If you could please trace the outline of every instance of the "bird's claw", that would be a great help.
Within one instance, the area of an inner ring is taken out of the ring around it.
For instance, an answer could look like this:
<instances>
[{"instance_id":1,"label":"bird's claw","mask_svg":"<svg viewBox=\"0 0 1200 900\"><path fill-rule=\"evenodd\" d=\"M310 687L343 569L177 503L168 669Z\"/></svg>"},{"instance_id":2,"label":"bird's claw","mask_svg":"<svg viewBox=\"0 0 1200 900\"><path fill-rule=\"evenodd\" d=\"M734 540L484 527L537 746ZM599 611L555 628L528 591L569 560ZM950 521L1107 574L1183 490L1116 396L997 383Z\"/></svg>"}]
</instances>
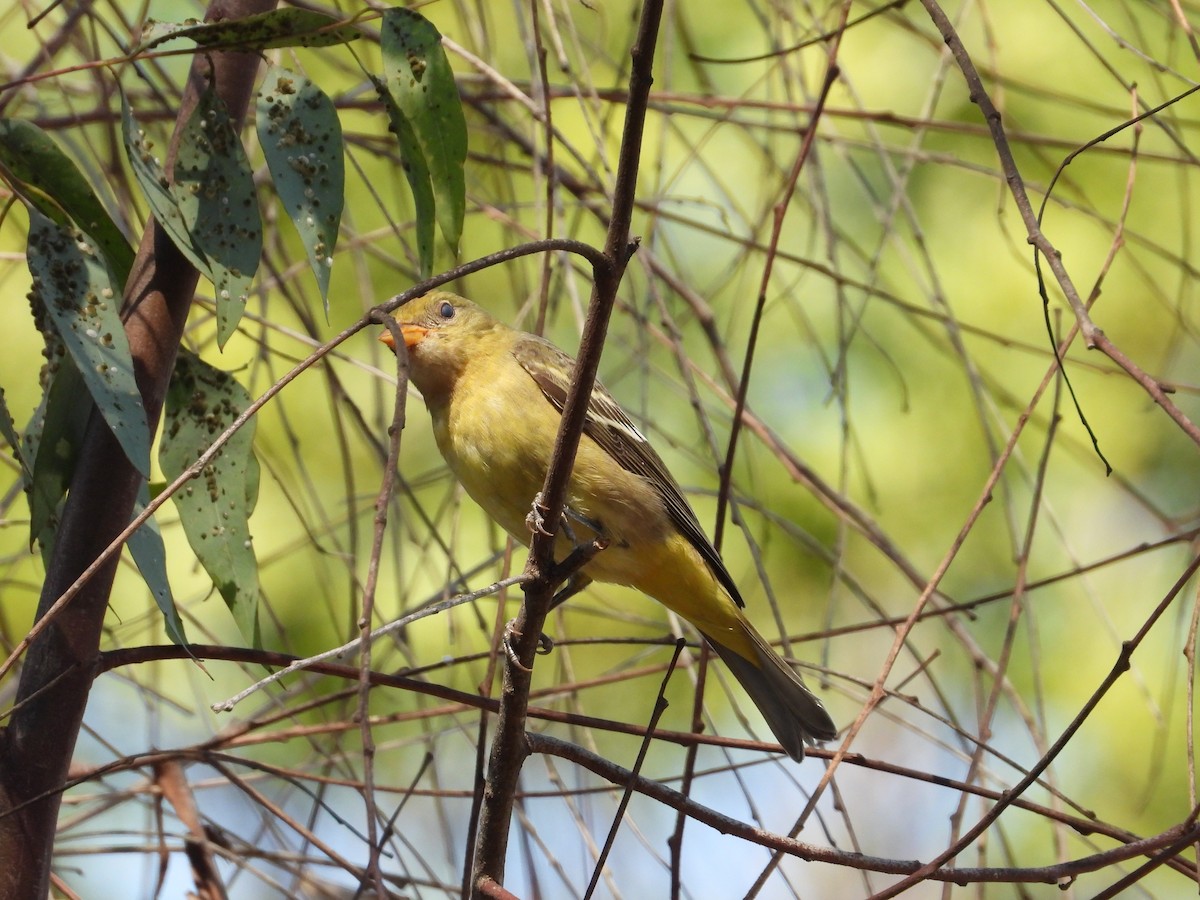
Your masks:
<instances>
[{"instance_id":1,"label":"bird's claw","mask_svg":"<svg viewBox=\"0 0 1200 900\"><path fill-rule=\"evenodd\" d=\"M522 671L528 673L532 673L532 668L524 665L521 661L512 645L513 637L520 638L523 634L515 629L515 620L509 620L506 624L502 641L506 655L512 664ZM552 652L554 645L553 639L543 633L538 634L538 645L535 651L536 655L547 655Z\"/></svg>"},{"instance_id":2,"label":"bird's claw","mask_svg":"<svg viewBox=\"0 0 1200 900\"><path fill-rule=\"evenodd\" d=\"M515 620L509 620L505 626L502 642L505 652L510 662L517 668L526 673L532 673L532 669L524 665L521 661L512 645L512 638L522 636L520 632L515 629Z\"/></svg>"},{"instance_id":3,"label":"bird's claw","mask_svg":"<svg viewBox=\"0 0 1200 900\"><path fill-rule=\"evenodd\" d=\"M541 534L547 536L551 536L551 532L546 529L545 524L545 507L543 503L543 495L540 491L535 495L530 512L526 516L526 524L530 531L536 534Z\"/></svg>"},{"instance_id":4,"label":"bird's claw","mask_svg":"<svg viewBox=\"0 0 1200 900\"><path fill-rule=\"evenodd\" d=\"M560 519L563 532L572 545L578 546L585 542L576 536L572 523L578 524L591 531L596 537L597 542L602 541L604 546L608 546L608 538L602 523L577 511L568 505L564 505ZM546 527L546 516L547 508L543 499L543 494L539 491L535 496L530 511L527 515L525 522L531 532L550 536L551 532Z\"/></svg>"}]
</instances>

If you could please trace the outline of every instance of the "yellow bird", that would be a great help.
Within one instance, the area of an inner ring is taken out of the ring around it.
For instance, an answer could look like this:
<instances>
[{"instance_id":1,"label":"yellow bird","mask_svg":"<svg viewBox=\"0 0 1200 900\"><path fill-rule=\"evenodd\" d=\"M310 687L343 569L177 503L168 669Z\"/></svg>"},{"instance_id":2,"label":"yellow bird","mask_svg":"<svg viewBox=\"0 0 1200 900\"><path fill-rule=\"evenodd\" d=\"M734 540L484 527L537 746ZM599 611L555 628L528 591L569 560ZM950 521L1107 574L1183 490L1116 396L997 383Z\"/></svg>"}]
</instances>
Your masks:
<instances>
[{"instance_id":1,"label":"yellow bird","mask_svg":"<svg viewBox=\"0 0 1200 900\"><path fill-rule=\"evenodd\" d=\"M806 744L835 738L837 730L825 708L788 663L778 656L742 613L743 602L730 575L661 459L608 392L597 382L592 393L568 491L565 534L559 536L565 554L575 544L602 537L608 544L582 571L583 579L627 585L646 593L689 621L704 637L750 696L786 752L799 762ZM410 378L423 395L441 454L471 497L518 542L526 545L531 530L526 518L546 476L574 361L546 340L505 326L476 304L449 292L433 292L404 305L396 312L410 360ZM390 332L379 338L395 349Z\"/></svg>"}]
</instances>

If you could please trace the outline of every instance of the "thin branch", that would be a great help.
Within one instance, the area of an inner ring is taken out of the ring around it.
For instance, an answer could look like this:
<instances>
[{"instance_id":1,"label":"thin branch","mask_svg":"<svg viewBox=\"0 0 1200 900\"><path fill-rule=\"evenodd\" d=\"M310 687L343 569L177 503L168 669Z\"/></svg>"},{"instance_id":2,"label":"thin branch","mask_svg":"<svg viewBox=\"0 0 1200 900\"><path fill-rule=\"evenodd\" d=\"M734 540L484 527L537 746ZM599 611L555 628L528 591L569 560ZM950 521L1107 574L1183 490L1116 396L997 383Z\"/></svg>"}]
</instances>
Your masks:
<instances>
[{"instance_id":1,"label":"thin branch","mask_svg":"<svg viewBox=\"0 0 1200 900\"><path fill-rule=\"evenodd\" d=\"M410 299L449 282L484 269L534 253L556 251L574 252L592 261L600 258L593 247L574 240L545 240L533 242L487 255L426 280L380 304L294 366L243 411L191 465L149 502L138 516L130 521L57 598L0 666L0 678L11 668L37 636L50 625L56 615L113 559L133 533L187 483L200 475L236 433L269 402L279 395L285 387L351 337L372 324L382 324L385 316Z\"/></svg>"},{"instance_id":2,"label":"thin branch","mask_svg":"<svg viewBox=\"0 0 1200 900\"><path fill-rule=\"evenodd\" d=\"M936 878L935 874L944 863L954 858L984 833L1006 808L1036 781L1065 748L1118 679L1128 671L1133 654L1153 627L1200 568L1200 555L1196 555L1191 561L1172 587L1132 638L1124 642L1117 660L1106 677L1048 751L1013 788L1005 792L1001 800L992 806L983 817L955 843L902 881L877 895L880 900L895 896L924 879Z\"/></svg>"},{"instance_id":3,"label":"thin branch","mask_svg":"<svg viewBox=\"0 0 1200 900\"><path fill-rule=\"evenodd\" d=\"M1105 335L1092 319L1062 260L1061 254L1041 229L1007 139L1000 114L993 104L967 51L952 24L936 0L922 0L923 5L949 47L967 83L972 101L978 105L986 121L997 151L1006 182L1027 230L1027 239L1045 258L1078 322L1087 348L1100 350L1125 371L1168 415L1196 445L1200 447L1200 429L1171 400L1161 384L1138 366Z\"/></svg>"},{"instance_id":4,"label":"thin branch","mask_svg":"<svg viewBox=\"0 0 1200 900\"><path fill-rule=\"evenodd\" d=\"M886 874L909 875L923 871L924 867L917 861L875 857L812 844L757 828L698 803L657 781L639 776L593 753L545 734L530 734L527 741L531 752L549 754L569 760L615 785L631 786L638 792L721 832L794 858ZM958 884L983 883L1038 883L1055 884L1141 856L1151 857L1164 848L1176 849L1200 836L1200 827L1191 819L1154 836L1084 857L1045 867L941 868L928 873L929 880ZM893 896L890 891L876 896ZM910 884L907 877L901 884Z\"/></svg>"},{"instance_id":5,"label":"thin branch","mask_svg":"<svg viewBox=\"0 0 1200 900\"><path fill-rule=\"evenodd\" d=\"M578 446L615 296L633 248L629 241L630 223L634 208L643 129L652 79L651 72L662 11L662 0L646 0L632 53L629 96L617 170L612 210L602 262L594 265L594 285L580 348L550 464L539 500L547 530L534 534L527 566L526 596L513 627L513 657L505 664L500 713L489 757L488 786L480 818L478 843L472 881L477 894L485 884L503 884L512 808L522 764L527 755L524 732L533 663L555 585L552 576L555 535L564 505L575 453Z\"/></svg>"}]
</instances>

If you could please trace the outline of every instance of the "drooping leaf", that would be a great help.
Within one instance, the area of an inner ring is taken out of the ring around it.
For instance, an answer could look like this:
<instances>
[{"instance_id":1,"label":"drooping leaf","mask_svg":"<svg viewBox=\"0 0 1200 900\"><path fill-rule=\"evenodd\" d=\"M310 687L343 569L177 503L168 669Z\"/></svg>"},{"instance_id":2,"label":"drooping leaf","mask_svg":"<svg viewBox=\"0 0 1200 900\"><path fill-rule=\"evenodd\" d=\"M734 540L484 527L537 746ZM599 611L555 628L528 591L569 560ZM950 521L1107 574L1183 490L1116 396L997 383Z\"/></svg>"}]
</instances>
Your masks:
<instances>
[{"instance_id":1,"label":"drooping leaf","mask_svg":"<svg viewBox=\"0 0 1200 900\"><path fill-rule=\"evenodd\" d=\"M183 126L174 173L173 194L197 244L210 261L217 304L218 344L222 347L234 332L243 312L252 280L262 254L262 228L250 165L223 103L210 85L201 95L196 109Z\"/></svg>"},{"instance_id":2,"label":"drooping leaf","mask_svg":"<svg viewBox=\"0 0 1200 900\"><path fill-rule=\"evenodd\" d=\"M167 180L143 131L139 129L123 96L123 132L127 155L154 215L183 254L213 283L217 305L218 345L223 346L236 329L246 303L250 286L261 256L262 228L249 163L223 104L210 86L202 92L198 105L182 128L173 181Z\"/></svg>"},{"instance_id":3,"label":"drooping leaf","mask_svg":"<svg viewBox=\"0 0 1200 900\"><path fill-rule=\"evenodd\" d=\"M344 198L344 164L341 128L333 102L307 78L273 65L267 72L257 98L257 132L277 193L300 235L317 281L328 318L328 286Z\"/></svg>"},{"instance_id":4,"label":"drooping leaf","mask_svg":"<svg viewBox=\"0 0 1200 900\"><path fill-rule=\"evenodd\" d=\"M30 505L32 510L34 493L33 460L29 454L36 453L36 443L31 445L29 441L22 441L19 436L4 396L4 391L0 387L0 434L12 450L13 456L20 468L25 488L30 497ZM39 529L35 529L31 535L31 543L41 535L53 534L53 530L49 530L44 522ZM57 502L65 492L65 488L54 501L53 506L57 508Z\"/></svg>"},{"instance_id":5,"label":"drooping leaf","mask_svg":"<svg viewBox=\"0 0 1200 900\"><path fill-rule=\"evenodd\" d=\"M63 228L31 207L27 259L35 290L97 407L134 467L148 477L150 466L150 438L145 411L135 379L129 344L118 311L119 301L103 257L89 236L75 228Z\"/></svg>"},{"instance_id":6,"label":"drooping leaf","mask_svg":"<svg viewBox=\"0 0 1200 900\"><path fill-rule=\"evenodd\" d=\"M47 217L62 225L68 224L62 217L64 212L75 225L92 237L107 260L117 284L125 285L135 255L131 247L93 191L91 185L70 157L63 152L50 136L32 122L18 119L0 119L0 165L9 177L21 183L14 186Z\"/></svg>"},{"instance_id":7,"label":"drooping leaf","mask_svg":"<svg viewBox=\"0 0 1200 900\"><path fill-rule=\"evenodd\" d=\"M231 611L244 639L259 647L257 564L250 537L249 520L257 499L259 471L253 448L253 419L240 429L201 472L172 496L191 547ZM250 396L230 374L217 370L190 353L180 351L166 400L159 459L163 472L173 481L194 463L250 403Z\"/></svg>"},{"instance_id":8,"label":"drooping leaf","mask_svg":"<svg viewBox=\"0 0 1200 900\"><path fill-rule=\"evenodd\" d=\"M114 287L125 284L134 260L133 250L71 157L64 153L50 136L30 121L3 118L0 122L0 171L21 197L47 218L70 233L73 225L92 237L106 264ZM29 498L31 521L31 544L38 543L45 557L52 551L59 511L74 469L91 403L89 389L70 355L60 357L39 406L26 429L23 473ZM41 315L52 359L66 345Z\"/></svg>"},{"instance_id":9,"label":"drooping leaf","mask_svg":"<svg viewBox=\"0 0 1200 900\"><path fill-rule=\"evenodd\" d=\"M14 422L8 409L3 388L0 388L0 435L9 445L16 460L23 470L28 470L22 450L22 444L17 434Z\"/></svg>"},{"instance_id":10,"label":"drooping leaf","mask_svg":"<svg viewBox=\"0 0 1200 900\"><path fill-rule=\"evenodd\" d=\"M48 564L57 532L59 515L82 445L88 417L92 409L90 393L72 359L68 356L61 359L38 407L25 430L25 456L31 468L28 490L31 519L30 526L30 543L39 545L43 558Z\"/></svg>"},{"instance_id":11,"label":"drooping leaf","mask_svg":"<svg viewBox=\"0 0 1200 900\"><path fill-rule=\"evenodd\" d=\"M136 52L144 52L165 42L179 38L187 38L204 47L232 47L261 50L294 46L321 47L351 42L362 36L357 28L341 19L311 10L285 8L240 18L206 23L192 18L179 23L147 20Z\"/></svg>"},{"instance_id":12,"label":"drooping leaf","mask_svg":"<svg viewBox=\"0 0 1200 900\"><path fill-rule=\"evenodd\" d=\"M168 234L176 246L200 272L211 279L209 261L193 240L188 223L184 221L159 160L154 154L155 146L148 136L136 123L126 97L122 92L122 127L124 148L132 170L155 219Z\"/></svg>"},{"instance_id":13,"label":"drooping leaf","mask_svg":"<svg viewBox=\"0 0 1200 900\"><path fill-rule=\"evenodd\" d=\"M163 615L165 630L173 643L186 647L188 643L183 622L178 613L171 590L167 574L165 549L160 530L152 515L130 536L127 545L136 564ZM149 502L149 490L146 482L142 482L133 512L134 519L141 514Z\"/></svg>"},{"instance_id":14,"label":"drooping leaf","mask_svg":"<svg viewBox=\"0 0 1200 900\"><path fill-rule=\"evenodd\" d=\"M434 252L435 214L436 206L428 168L422 151L411 126L388 91L381 83L377 83L380 99L386 110L392 130L396 137L400 148L403 170L413 195L416 239L420 274L423 279L432 275Z\"/></svg>"},{"instance_id":15,"label":"drooping leaf","mask_svg":"<svg viewBox=\"0 0 1200 900\"><path fill-rule=\"evenodd\" d=\"M434 212L443 236L455 253L458 249L465 211L465 162L467 150L467 131L457 87L437 29L427 20L409 9L393 8L384 12L381 39L387 91L395 102L396 110L389 110L407 169L411 163L410 185L422 168L427 169L431 191L436 201ZM402 117L408 128L396 123Z\"/></svg>"}]
</instances>

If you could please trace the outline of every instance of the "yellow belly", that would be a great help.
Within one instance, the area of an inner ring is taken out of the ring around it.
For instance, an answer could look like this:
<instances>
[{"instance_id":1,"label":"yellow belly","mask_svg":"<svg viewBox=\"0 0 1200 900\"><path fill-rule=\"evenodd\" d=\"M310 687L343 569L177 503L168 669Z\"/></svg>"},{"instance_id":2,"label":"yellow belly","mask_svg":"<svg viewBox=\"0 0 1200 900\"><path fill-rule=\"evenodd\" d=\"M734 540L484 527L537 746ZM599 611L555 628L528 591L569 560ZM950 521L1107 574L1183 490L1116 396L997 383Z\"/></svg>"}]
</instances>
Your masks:
<instances>
[{"instance_id":1,"label":"yellow belly","mask_svg":"<svg viewBox=\"0 0 1200 900\"><path fill-rule=\"evenodd\" d=\"M751 660L754 654L740 609L716 580L701 556L672 524L658 494L639 476L622 468L586 434L581 440L568 490L567 505L582 517L599 524L609 543L582 571L594 581L627 585L651 596L685 618L706 635ZM517 419L509 411L514 405L497 403L509 386L498 384L479 391L457 390L458 400L441 409L432 409L435 438L445 459L470 496L519 543L527 545L531 536L525 520L544 482L560 418L539 394L547 409L518 409ZM575 539L582 542L598 536L585 525L570 519ZM564 558L573 546L561 529L555 557ZM521 429L521 440L511 440L512 429ZM517 391L528 386L520 383L510 388Z\"/></svg>"}]
</instances>

